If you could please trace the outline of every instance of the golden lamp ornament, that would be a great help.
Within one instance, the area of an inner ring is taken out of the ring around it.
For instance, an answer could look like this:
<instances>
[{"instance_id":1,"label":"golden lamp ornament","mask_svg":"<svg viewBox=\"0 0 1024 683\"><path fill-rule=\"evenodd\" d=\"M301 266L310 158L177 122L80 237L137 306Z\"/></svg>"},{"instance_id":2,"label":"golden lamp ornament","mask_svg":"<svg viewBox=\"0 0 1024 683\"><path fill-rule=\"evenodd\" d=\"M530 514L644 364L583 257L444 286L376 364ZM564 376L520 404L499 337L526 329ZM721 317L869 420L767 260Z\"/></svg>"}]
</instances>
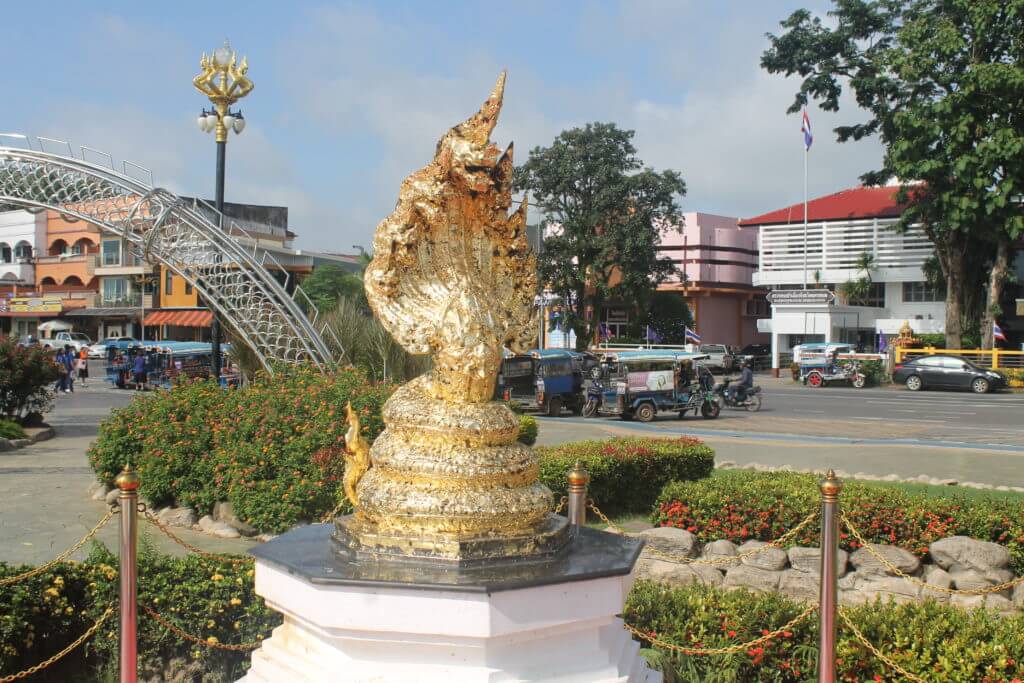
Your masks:
<instances>
[{"instance_id":1,"label":"golden lamp ornament","mask_svg":"<svg viewBox=\"0 0 1024 683\"><path fill-rule=\"evenodd\" d=\"M476 114L448 131L439 141L433 161L403 181L396 208L376 229L373 258L364 275L368 302L386 329L411 353L433 355L433 370L399 388L383 407L385 429L369 450L369 468L360 464L366 446L356 431L348 442L348 461L357 476L345 477L356 512L336 520L335 539L343 554L384 559L427 559L469 565L477 562L550 556L565 548L569 539L567 520L551 513L552 493L538 480L539 464L531 449L518 442L518 417L492 398L504 347L524 352L532 341L532 305L536 287L535 264L525 233L526 202L511 214L512 144L504 152L489 142L501 108L506 75L502 73L491 95Z\"/></svg>"}]
</instances>

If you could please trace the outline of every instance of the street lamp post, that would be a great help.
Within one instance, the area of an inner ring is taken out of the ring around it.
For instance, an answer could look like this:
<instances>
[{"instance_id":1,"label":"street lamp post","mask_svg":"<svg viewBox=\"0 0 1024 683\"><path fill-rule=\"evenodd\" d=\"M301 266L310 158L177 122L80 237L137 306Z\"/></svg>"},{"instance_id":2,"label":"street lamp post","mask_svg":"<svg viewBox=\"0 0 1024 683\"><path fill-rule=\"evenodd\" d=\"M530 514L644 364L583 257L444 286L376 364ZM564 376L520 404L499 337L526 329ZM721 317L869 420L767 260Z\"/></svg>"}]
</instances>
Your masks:
<instances>
[{"instance_id":1,"label":"street lamp post","mask_svg":"<svg viewBox=\"0 0 1024 683\"><path fill-rule=\"evenodd\" d=\"M230 107L253 90L254 84L247 76L248 64L244 56L239 64L236 60L236 54L225 39L225 45L214 50L210 56L203 54L200 61L201 72L192 80L195 88L208 97L213 106L210 111L203 109L196 122L203 132L214 132L217 148L215 205L219 215L220 227L223 231L224 187L226 144L229 130L239 134L244 130L245 120L240 111L232 111ZM221 332L218 319L215 313L211 326L212 374L219 380L221 369ZM219 253L214 257L219 260Z\"/></svg>"}]
</instances>

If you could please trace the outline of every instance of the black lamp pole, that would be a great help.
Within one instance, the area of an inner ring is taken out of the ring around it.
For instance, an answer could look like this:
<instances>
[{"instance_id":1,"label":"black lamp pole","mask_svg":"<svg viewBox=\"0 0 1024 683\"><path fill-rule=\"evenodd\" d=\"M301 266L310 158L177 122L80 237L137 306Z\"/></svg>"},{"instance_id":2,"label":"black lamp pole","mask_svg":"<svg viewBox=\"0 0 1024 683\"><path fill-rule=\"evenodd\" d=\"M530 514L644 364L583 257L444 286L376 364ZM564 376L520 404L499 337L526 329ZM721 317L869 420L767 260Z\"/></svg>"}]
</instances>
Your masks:
<instances>
[{"instance_id":1,"label":"black lamp pole","mask_svg":"<svg viewBox=\"0 0 1024 683\"><path fill-rule=\"evenodd\" d=\"M216 141L217 149L216 174L215 205L219 215L220 229L223 230L225 164L226 150L226 140L220 140ZM211 324L211 339L212 373L215 380L219 381L221 375L222 361L221 345L222 339L221 327L217 316L215 312Z\"/></svg>"}]
</instances>

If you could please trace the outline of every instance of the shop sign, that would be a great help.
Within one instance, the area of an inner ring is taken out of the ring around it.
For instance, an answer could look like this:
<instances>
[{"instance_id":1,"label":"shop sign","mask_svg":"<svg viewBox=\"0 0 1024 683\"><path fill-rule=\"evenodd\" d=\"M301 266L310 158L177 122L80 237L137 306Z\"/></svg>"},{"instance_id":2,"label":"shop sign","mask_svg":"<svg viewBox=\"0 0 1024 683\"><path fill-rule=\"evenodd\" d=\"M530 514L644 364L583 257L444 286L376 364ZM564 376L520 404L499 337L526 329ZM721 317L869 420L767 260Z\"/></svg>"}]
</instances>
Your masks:
<instances>
[{"instance_id":1,"label":"shop sign","mask_svg":"<svg viewBox=\"0 0 1024 683\"><path fill-rule=\"evenodd\" d=\"M772 290L767 295L768 301L773 305L829 305L835 302L835 296L832 291L824 289L797 289L793 290Z\"/></svg>"},{"instance_id":2,"label":"shop sign","mask_svg":"<svg viewBox=\"0 0 1024 683\"><path fill-rule=\"evenodd\" d=\"M17 313L62 313L63 307L61 299L57 298L13 297L8 301L8 310Z\"/></svg>"}]
</instances>

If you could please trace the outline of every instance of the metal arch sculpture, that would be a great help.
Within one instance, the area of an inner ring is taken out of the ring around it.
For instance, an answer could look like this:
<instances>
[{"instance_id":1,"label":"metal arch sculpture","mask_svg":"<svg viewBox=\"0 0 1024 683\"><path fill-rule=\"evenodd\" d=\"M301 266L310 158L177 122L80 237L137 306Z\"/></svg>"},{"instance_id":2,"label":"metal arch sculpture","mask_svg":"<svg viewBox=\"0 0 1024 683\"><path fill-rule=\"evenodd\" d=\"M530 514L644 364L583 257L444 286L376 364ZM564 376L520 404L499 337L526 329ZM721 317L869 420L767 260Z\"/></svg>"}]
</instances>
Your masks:
<instances>
[{"instance_id":1,"label":"metal arch sculpture","mask_svg":"<svg viewBox=\"0 0 1024 683\"><path fill-rule=\"evenodd\" d=\"M217 213L210 205L187 202L168 191L139 181L125 174L75 157L0 145L0 203L21 206L30 211L55 210L73 220L84 220L124 239L139 257L165 265L193 286L210 306L249 339L263 367L272 372L273 362L299 363L308 361L323 369L335 362L331 350L306 314L256 256L256 239L251 252L206 217ZM231 223L231 233L248 236L237 224Z\"/></svg>"}]
</instances>

